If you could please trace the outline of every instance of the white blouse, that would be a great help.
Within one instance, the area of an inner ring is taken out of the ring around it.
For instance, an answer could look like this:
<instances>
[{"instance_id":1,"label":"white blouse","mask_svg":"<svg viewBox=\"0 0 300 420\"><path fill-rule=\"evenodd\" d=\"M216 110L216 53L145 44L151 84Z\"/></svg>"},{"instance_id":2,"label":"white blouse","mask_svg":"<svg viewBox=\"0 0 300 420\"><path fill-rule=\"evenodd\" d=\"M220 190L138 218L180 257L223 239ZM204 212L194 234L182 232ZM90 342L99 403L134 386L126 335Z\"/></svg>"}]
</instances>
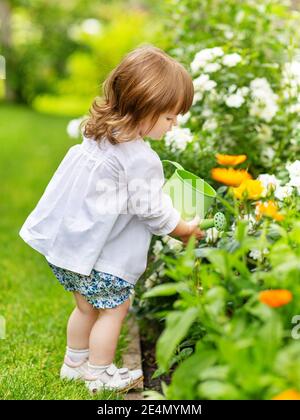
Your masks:
<instances>
[{"instance_id":1,"label":"white blouse","mask_svg":"<svg viewBox=\"0 0 300 420\"><path fill-rule=\"evenodd\" d=\"M164 236L173 231L180 220L180 214L173 206L170 197L163 192L164 176L162 164L158 155L141 137L131 141L113 145L105 138L99 143L84 136L82 143L72 146L68 151L52 177L37 205L29 215L18 233L26 243L45 256L49 262L60 267L85 275L90 275L92 268L120 277L134 285L146 269L148 253L152 234Z\"/></svg>"}]
</instances>

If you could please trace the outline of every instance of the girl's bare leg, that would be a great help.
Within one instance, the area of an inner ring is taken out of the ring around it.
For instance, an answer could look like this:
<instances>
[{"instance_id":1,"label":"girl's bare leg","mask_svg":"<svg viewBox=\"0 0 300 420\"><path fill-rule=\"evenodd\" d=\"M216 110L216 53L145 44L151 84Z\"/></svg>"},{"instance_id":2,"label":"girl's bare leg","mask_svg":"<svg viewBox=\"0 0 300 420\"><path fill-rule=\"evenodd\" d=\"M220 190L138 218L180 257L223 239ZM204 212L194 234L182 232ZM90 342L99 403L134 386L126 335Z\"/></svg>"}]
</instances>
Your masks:
<instances>
[{"instance_id":1,"label":"girl's bare leg","mask_svg":"<svg viewBox=\"0 0 300 420\"><path fill-rule=\"evenodd\" d=\"M67 346L70 348L79 350L84 349L88 349L89 345L89 338L91 330L99 315L99 311L95 308L81 295L77 292L74 292L74 296L76 301L76 306L71 315L70 316L67 326Z\"/></svg>"},{"instance_id":2,"label":"girl's bare leg","mask_svg":"<svg viewBox=\"0 0 300 420\"><path fill-rule=\"evenodd\" d=\"M122 304L110 309L101 309L98 317L91 330L89 342L89 363L96 366L103 365L108 365L112 363L114 359L119 336L123 321L128 311L130 304L130 298Z\"/></svg>"}]
</instances>

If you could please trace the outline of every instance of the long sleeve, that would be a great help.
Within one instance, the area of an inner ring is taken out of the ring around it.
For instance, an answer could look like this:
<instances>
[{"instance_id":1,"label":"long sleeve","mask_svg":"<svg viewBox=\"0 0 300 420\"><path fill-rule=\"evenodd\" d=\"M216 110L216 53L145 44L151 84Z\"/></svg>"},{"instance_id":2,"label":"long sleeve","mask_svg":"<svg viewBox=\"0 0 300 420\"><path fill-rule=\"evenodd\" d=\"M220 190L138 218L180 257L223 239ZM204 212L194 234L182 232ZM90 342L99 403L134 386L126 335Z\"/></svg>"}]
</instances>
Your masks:
<instances>
[{"instance_id":1,"label":"long sleeve","mask_svg":"<svg viewBox=\"0 0 300 420\"><path fill-rule=\"evenodd\" d=\"M140 221L144 223L152 234L163 236L168 234L174 230L180 219L180 214L173 206L171 198L163 192L164 178L163 170L161 162L158 157L154 159L149 159L149 155L133 162L127 169L128 183L128 196L129 212L136 215Z\"/></svg>"}]
</instances>

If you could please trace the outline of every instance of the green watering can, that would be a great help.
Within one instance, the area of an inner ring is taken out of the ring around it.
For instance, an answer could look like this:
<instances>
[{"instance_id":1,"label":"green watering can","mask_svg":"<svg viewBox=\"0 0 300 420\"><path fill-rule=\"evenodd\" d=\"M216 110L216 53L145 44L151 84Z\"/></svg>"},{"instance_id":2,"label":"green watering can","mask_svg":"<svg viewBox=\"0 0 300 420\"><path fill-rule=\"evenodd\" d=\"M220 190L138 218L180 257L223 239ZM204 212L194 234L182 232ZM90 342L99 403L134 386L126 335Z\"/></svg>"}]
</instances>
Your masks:
<instances>
[{"instance_id":1,"label":"green watering can","mask_svg":"<svg viewBox=\"0 0 300 420\"><path fill-rule=\"evenodd\" d=\"M204 219L206 214L216 197L217 193L209 184L199 177L183 168L179 163L168 160L162 160L162 163L170 163L176 167L176 169L172 176L166 181L163 187L163 192L170 196L174 207L178 210L184 220L192 220L197 214L202 220L199 225L200 229L207 229L211 227L215 227L219 230L224 230L226 227L226 220L224 214L219 212L215 214L214 218L210 219Z\"/></svg>"}]
</instances>

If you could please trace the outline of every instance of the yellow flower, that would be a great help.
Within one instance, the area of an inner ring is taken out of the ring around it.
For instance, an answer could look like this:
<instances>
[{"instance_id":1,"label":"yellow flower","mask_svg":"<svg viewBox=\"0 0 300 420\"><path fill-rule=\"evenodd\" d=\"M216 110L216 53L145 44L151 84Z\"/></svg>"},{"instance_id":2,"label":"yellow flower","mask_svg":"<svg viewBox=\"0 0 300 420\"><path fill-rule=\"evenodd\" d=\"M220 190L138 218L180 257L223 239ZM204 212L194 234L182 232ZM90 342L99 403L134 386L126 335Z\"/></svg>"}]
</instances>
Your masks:
<instances>
[{"instance_id":1,"label":"yellow flower","mask_svg":"<svg viewBox=\"0 0 300 420\"><path fill-rule=\"evenodd\" d=\"M282 221L285 217L277 211L278 209L277 205L274 201L270 200L266 203L257 203L256 207L257 219L259 219L263 216L271 217L272 218L277 221Z\"/></svg>"},{"instance_id":2,"label":"yellow flower","mask_svg":"<svg viewBox=\"0 0 300 420\"><path fill-rule=\"evenodd\" d=\"M266 290L259 293L259 301L269 306L274 308L282 306L287 304L291 301L293 297L292 293L288 290L284 289L277 289L273 290Z\"/></svg>"},{"instance_id":3,"label":"yellow flower","mask_svg":"<svg viewBox=\"0 0 300 420\"><path fill-rule=\"evenodd\" d=\"M297 391L293 389L289 389L287 390L282 392L276 396L271 399L273 400L300 400L300 392Z\"/></svg>"},{"instance_id":4,"label":"yellow flower","mask_svg":"<svg viewBox=\"0 0 300 420\"><path fill-rule=\"evenodd\" d=\"M247 156L245 155L230 155L216 154L216 156L218 164L222 165L231 166L235 166L243 162L247 159Z\"/></svg>"},{"instance_id":5,"label":"yellow flower","mask_svg":"<svg viewBox=\"0 0 300 420\"><path fill-rule=\"evenodd\" d=\"M232 168L213 168L211 172L211 175L213 179L226 185L231 186L238 187L243 181L247 179L251 179L253 177L245 170L236 170Z\"/></svg>"},{"instance_id":6,"label":"yellow flower","mask_svg":"<svg viewBox=\"0 0 300 420\"><path fill-rule=\"evenodd\" d=\"M239 187L235 188L233 188L233 192L235 197L240 200L244 199L247 200L247 199L252 200L256 200L260 198L262 193L264 189L262 184L260 180L244 180L240 185Z\"/></svg>"}]
</instances>

